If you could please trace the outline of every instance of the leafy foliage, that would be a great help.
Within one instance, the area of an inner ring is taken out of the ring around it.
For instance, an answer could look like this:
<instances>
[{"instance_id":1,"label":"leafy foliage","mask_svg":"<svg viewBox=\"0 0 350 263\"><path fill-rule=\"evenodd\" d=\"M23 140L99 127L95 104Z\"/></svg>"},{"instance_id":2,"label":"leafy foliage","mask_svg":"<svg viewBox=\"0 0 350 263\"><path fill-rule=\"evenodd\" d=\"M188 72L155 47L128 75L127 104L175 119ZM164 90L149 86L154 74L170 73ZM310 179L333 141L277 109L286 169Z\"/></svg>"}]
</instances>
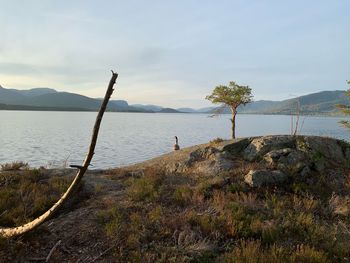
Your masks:
<instances>
[{"instance_id":1,"label":"leafy foliage","mask_svg":"<svg viewBox=\"0 0 350 263\"><path fill-rule=\"evenodd\" d=\"M232 114L232 120L231 118L232 126L232 138L235 139L235 119L237 112L237 108L241 105L245 105L250 102L251 102L253 97L251 93L251 89L247 86L241 86L232 81L231 81L227 87L222 85L215 87L211 95L206 96L206 99L210 101L215 104L222 104L221 110L223 110L225 106L229 106L231 110Z\"/></svg>"},{"instance_id":2,"label":"leafy foliage","mask_svg":"<svg viewBox=\"0 0 350 263\"><path fill-rule=\"evenodd\" d=\"M225 86L221 85L216 87L215 88L210 96L206 96L206 99L211 101L212 103L217 104L224 104L230 106L230 107L235 109L240 105L244 105L252 101L251 89L247 86L241 86L232 81L230 81L229 86Z\"/></svg>"},{"instance_id":3,"label":"leafy foliage","mask_svg":"<svg viewBox=\"0 0 350 263\"><path fill-rule=\"evenodd\" d=\"M344 113L348 115L350 115L350 105L338 104L337 107ZM350 122L345 120L340 121L340 123L345 127L349 129L350 129ZM350 88L347 92L347 95L349 98L350 101ZM349 80L347 82L350 86L350 80Z\"/></svg>"}]
</instances>

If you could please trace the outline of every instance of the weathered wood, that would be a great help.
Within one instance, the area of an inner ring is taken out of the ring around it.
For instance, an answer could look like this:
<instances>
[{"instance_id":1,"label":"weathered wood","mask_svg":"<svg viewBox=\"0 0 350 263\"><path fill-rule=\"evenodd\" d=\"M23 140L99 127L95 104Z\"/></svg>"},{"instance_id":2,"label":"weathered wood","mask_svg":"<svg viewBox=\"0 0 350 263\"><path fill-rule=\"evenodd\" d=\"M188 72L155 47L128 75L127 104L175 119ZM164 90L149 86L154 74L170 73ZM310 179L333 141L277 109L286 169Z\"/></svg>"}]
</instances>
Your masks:
<instances>
[{"instance_id":1,"label":"weathered wood","mask_svg":"<svg viewBox=\"0 0 350 263\"><path fill-rule=\"evenodd\" d=\"M92 136L88 152L82 166L78 171L74 179L71 184L67 190L62 196L50 209L40 216L30 222L17 227L9 228L0 228L0 236L7 238L17 236L25 233L34 229L46 221L68 200L71 195L77 188L80 182L89 166L93 156L98 136L100 125L105 111L110 98L114 90L113 87L119 74L113 72L103 101L98 112L93 130Z\"/></svg>"},{"instance_id":2,"label":"weathered wood","mask_svg":"<svg viewBox=\"0 0 350 263\"><path fill-rule=\"evenodd\" d=\"M87 263L91 263L95 262L100 258L106 254L111 250L116 247L114 245L110 247L101 253L96 257Z\"/></svg>"},{"instance_id":3,"label":"weathered wood","mask_svg":"<svg viewBox=\"0 0 350 263\"><path fill-rule=\"evenodd\" d=\"M49 262L50 259L52 255L59 245L60 245L61 241L60 239L52 248L49 253L45 260L45 262Z\"/></svg>"}]
</instances>

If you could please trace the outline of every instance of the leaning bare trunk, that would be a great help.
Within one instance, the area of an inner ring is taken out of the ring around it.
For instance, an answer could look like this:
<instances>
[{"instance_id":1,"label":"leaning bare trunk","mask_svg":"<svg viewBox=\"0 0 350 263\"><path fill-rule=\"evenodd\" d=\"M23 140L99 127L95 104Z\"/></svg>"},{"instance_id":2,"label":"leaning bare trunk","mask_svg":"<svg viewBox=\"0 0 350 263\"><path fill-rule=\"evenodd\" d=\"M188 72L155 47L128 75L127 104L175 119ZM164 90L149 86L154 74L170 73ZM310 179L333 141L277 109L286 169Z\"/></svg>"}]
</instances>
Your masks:
<instances>
[{"instance_id":1,"label":"leaning bare trunk","mask_svg":"<svg viewBox=\"0 0 350 263\"><path fill-rule=\"evenodd\" d=\"M101 121L109 100L113 92L113 87L118 76L118 74L112 71L112 76L109 83L105 96L98 113L95 123L89 149L86 157L83 163L71 184L67 190L57 202L47 211L42 215L30 222L20 226L11 228L0 228L0 237L12 237L20 235L32 230L40 225L46 221L68 200L72 193L76 190L78 185L89 166L93 156L96 144Z\"/></svg>"},{"instance_id":2,"label":"leaning bare trunk","mask_svg":"<svg viewBox=\"0 0 350 263\"><path fill-rule=\"evenodd\" d=\"M232 122L232 139L233 139L237 138L235 136L235 129L236 123L235 125L237 111L236 110L236 109L232 107L231 109L232 115L231 124Z\"/></svg>"}]
</instances>

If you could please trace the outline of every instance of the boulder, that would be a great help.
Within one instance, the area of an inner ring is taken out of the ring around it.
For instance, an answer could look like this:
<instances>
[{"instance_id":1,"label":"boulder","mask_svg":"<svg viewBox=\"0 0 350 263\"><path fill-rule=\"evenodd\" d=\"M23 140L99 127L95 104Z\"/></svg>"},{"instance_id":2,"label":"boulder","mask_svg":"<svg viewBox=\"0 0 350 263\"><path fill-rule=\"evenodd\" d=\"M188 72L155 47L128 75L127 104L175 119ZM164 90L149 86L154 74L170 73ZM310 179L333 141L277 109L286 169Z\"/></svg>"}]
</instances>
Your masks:
<instances>
[{"instance_id":1,"label":"boulder","mask_svg":"<svg viewBox=\"0 0 350 263\"><path fill-rule=\"evenodd\" d=\"M234 168L235 166L230 154L228 152L224 151L225 152L217 152L214 154L209 155L206 159L202 159L200 162L192 163L190 167L186 167L191 169L191 171L196 173L200 173L210 175L215 175L219 173L224 171L228 171Z\"/></svg>"},{"instance_id":2,"label":"boulder","mask_svg":"<svg viewBox=\"0 0 350 263\"><path fill-rule=\"evenodd\" d=\"M350 148L346 147L344 153L345 157L347 161L350 161Z\"/></svg>"},{"instance_id":3,"label":"boulder","mask_svg":"<svg viewBox=\"0 0 350 263\"><path fill-rule=\"evenodd\" d=\"M286 174L278 170L250 170L245 176L244 181L252 187L257 187L273 185L280 184L286 181L287 181L288 177Z\"/></svg>"},{"instance_id":4,"label":"boulder","mask_svg":"<svg viewBox=\"0 0 350 263\"><path fill-rule=\"evenodd\" d=\"M305 151L305 145L310 152L312 158L317 160L314 161L318 161L320 159L326 159L331 160L338 163L342 163L346 161L346 156L345 156L343 151L342 146L339 142L339 140L333 138L314 136L303 136L304 144L305 144L304 149Z\"/></svg>"},{"instance_id":5,"label":"boulder","mask_svg":"<svg viewBox=\"0 0 350 263\"><path fill-rule=\"evenodd\" d=\"M273 150L276 150L286 148L294 148L295 146L295 137L286 135L278 135L274 136L268 136L260 137L253 139L249 145L244 149L243 154L244 158L249 161L253 161L257 159L261 158L267 153Z\"/></svg>"},{"instance_id":6,"label":"boulder","mask_svg":"<svg viewBox=\"0 0 350 263\"><path fill-rule=\"evenodd\" d=\"M219 173L224 171L228 171L234 168L234 163L232 159L232 155L226 151L219 151L218 149L208 146L210 147L200 148L190 153L188 159L181 162L176 162L167 164L166 167L167 172L172 173L176 173L187 172L204 174L211 175L215 175Z\"/></svg>"},{"instance_id":7,"label":"boulder","mask_svg":"<svg viewBox=\"0 0 350 263\"><path fill-rule=\"evenodd\" d=\"M250 144L253 139L251 138L243 138L241 139L237 139L231 140L225 143L219 148L218 149L222 151L228 152L233 155L236 154L241 154L244 149Z\"/></svg>"},{"instance_id":8,"label":"boulder","mask_svg":"<svg viewBox=\"0 0 350 263\"><path fill-rule=\"evenodd\" d=\"M190 153L189 156L188 160L185 161L185 166L190 167L194 165L195 163L208 159L214 154L219 152L219 150L213 147L209 146L208 147L202 148L200 148Z\"/></svg>"},{"instance_id":9,"label":"boulder","mask_svg":"<svg viewBox=\"0 0 350 263\"><path fill-rule=\"evenodd\" d=\"M282 155L278 161L277 168L281 170L286 173L293 175L298 173L300 172L306 167L310 166L311 164L308 157L307 157L305 153L300 151L292 150L290 153L284 156L283 157Z\"/></svg>"},{"instance_id":10,"label":"boulder","mask_svg":"<svg viewBox=\"0 0 350 263\"><path fill-rule=\"evenodd\" d=\"M278 162L280 158L287 155L293 151L291 148L285 148L283 149L273 150L264 155L263 159L264 159L266 163L270 165L274 165Z\"/></svg>"},{"instance_id":11,"label":"boulder","mask_svg":"<svg viewBox=\"0 0 350 263\"><path fill-rule=\"evenodd\" d=\"M347 191L348 186L347 188L348 177L345 173L344 171L336 171L332 170L325 173L325 180L336 189L340 191L344 190L345 188L345 194Z\"/></svg>"},{"instance_id":12,"label":"boulder","mask_svg":"<svg viewBox=\"0 0 350 263\"><path fill-rule=\"evenodd\" d=\"M215 153L214 161L213 165L210 168L210 169L212 173L216 173L224 171L228 171L234 168L235 166L233 161L230 157L230 156L231 155L226 152L221 152L216 154Z\"/></svg>"},{"instance_id":13,"label":"boulder","mask_svg":"<svg viewBox=\"0 0 350 263\"><path fill-rule=\"evenodd\" d=\"M233 162L234 161L226 160L206 160L193 167L192 172L207 175L217 175L221 172L228 171L234 168L235 166Z\"/></svg>"},{"instance_id":14,"label":"boulder","mask_svg":"<svg viewBox=\"0 0 350 263\"><path fill-rule=\"evenodd\" d=\"M300 174L303 178L304 177L308 176L311 172L311 170L309 166L305 166L301 171Z\"/></svg>"}]
</instances>

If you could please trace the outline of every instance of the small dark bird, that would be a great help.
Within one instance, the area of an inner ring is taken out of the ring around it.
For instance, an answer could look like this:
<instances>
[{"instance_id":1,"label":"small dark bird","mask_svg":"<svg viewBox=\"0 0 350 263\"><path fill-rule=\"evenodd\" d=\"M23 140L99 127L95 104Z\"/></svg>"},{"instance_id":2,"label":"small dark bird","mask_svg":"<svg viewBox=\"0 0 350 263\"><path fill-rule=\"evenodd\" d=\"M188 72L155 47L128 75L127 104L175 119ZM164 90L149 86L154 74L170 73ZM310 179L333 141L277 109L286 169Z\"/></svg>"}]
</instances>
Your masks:
<instances>
[{"instance_id":1,"label":"small dark bird","mask_svg":"<svg viewBox=\"0 0 350 263\"><path fill-rule=\"evenodd\" d=\"M178 138L179 137L175 136L175 143L173 147L174 151L180 150L180 148L178 144Z\"/></svg>"}]
</instances>

